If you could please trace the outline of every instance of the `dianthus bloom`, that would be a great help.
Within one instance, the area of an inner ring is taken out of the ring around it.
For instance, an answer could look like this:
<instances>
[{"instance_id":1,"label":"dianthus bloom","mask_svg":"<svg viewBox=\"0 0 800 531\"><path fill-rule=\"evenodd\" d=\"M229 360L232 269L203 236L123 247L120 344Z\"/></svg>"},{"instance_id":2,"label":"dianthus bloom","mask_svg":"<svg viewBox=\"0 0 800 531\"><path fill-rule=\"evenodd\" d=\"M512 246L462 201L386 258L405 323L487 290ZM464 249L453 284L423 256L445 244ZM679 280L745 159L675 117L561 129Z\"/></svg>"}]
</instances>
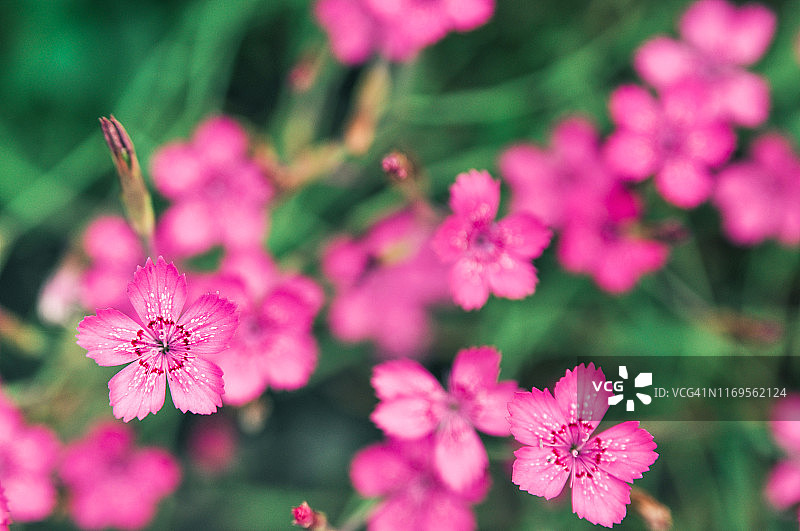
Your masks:
<instances>
[{"instance_id":1,"label":"dianthus bloom","mask_svg":"<svg viewBox=\"0 0 800 531\"><path fill-rule=\"evenodd\" d=\"M69 512L76 523L83 529L97 530L112 527L129 530L141 529L150 523L160 500L174 492L180 482L181 472L176 459L165 450L154 447L134 447L133 430L128 426L112 422L95 425L84 439L72 443L66 449L60 469L60 475L67 489L69 498Z\"/></svg>"},{"instance_id":2,"label":"dianthus bloom","mask_svg":"<svg viewBox=\"0 0 800 531\"><path fill-rule=\"evenodd\" d=\"M57 463L60 444L53 432L44 426L30 426L24 421L21 412L0 392L0 483L5 496L0 503L0 526L10 518L17 522L25 522L42 520L49 516L56 504L57 494L51 474Z\"/></svg>"},{"instance_id":3,"label":"dianthus bloom","mask_svg":"<svg viewBox=\"0 0 800 531\"><path fill-rule=\"evenodd\" d=\"M176 142L165 145L154 155L151 170L156 188L174 203L162 215L156 230L156 240L160 249L171 256L185 256L203 253L218 244L231 249L260 245L266 233L266 206L274 190L259 166L248 154L249 139L244 129L232 119L225 117L212 117L199 126L190 142Z\"/></svg>"},{"instance_id":4,"label":"dianthus bloom","mask_svg":"<svg viewBox=\"0 0 800 531\"><path fill-rule=\"evenodd\" d=\"M598 435L591 436L610 405L607 398L613 394L602 389L605 378L601 369L581 364L570 371L556 383L554 394L534 388L529 392L518 392L508 405L509 419L513 436L525 446L516 451L512 475L512 481L531 494L551 499L561 492L569 477L572 494L573 513L594 523L609 527L623 519L626 513L626 505L630 503L630 484L651 466L658 457L652 435L638 426L636 421L623 422L606 430Z\"/></svg>"},{"instance_id":5,"label":"dianthus bloom","mask_svg":"<svg viewBox=\"0 0 800 531\"><path fill-rule=\"evenodd\" d=\"M149 413L156 413L164 405L166 385L168 381L173 402L182 412L211 414L222 404L223 385L222 371L203 357L216 354L226 347L238 324L236 306L228 300L209 293L200 297L181 315L187 295L186 278L160 256L155 264L148 258L144 268L138 267L133 280L128 285L127 294L139 318L138 322L116 309L98 309L97 315L85 317L78 327L77 343L88 351L87 355L103 367L131 363L109 381L110 401L115 417L128 421L135 417L142 419Z\"/></svg>"},{"instance_id":6,"label":"dianthus bloom","mask_svg":"<svg viewBox=\"0 0 800 531\"><path fill-rule=\"evenodd\" d=\"M515 381L498 382L500 355L493 347L475 347L461 350L455 358L449 380L448 391L420 364L412 360L397 360L386 362L375 367L372 379L372 384L380 401L370 419L389 436L404 439L418 439L433 434L433 464L441 480L453 490L466 491L485 474L488 460L484 446L474 428L495 436L508 436L509 428L505 418L505 404L512 398L517 386Z\"/></svg>"},{"instance_id":7,"label":"dianthus bloom","mask_svg":"<svg viewBox=\"0 0 800 531\"><path fill-rule=\"evenodd\" d=\"M353 342L372 339L386 357L403 357L419 355L425 351L432 337L429 313L430 306L450 300L446 283L447 269L438 259L430 246L433 229L432 223L409 209L388 215L374 223L363 237L358 239L345 235L335 238L324 250L321 267L336 289L329 313L330 328L336 337L342 341Z\"/></svg>"},{"instance_id":8,"label":"dianthus bloom","mask_svg":"<svg viewBox=\"0 0 800 531\"><path fill-rule=\"evenodd\" d=\"M10 513L8 507L8 503L5 497L3 489L0 483L0 531L8 531L9 527L8 527L11 523Z\"/></svg>"},{"instance_id":9,"label":"dianthus bloom","mask_svg":"<svg viewBox=\"0 0 800 531\"><path fill-rule=\"evenodd\" d=\"M435 444L431 436L418 440L409 441L393 440L372 445L358 452L351 463L350 476L355 489L364 497L380 497L384 499L369 513L367 529L371 531L470 531L476 529L476 521L471 506L484 498L489 486L488 474L483 474L466 491L454 492L439 479L432 458Z\"/></svg>"},{"instance_id":10,"label":"dianthus bloom","mask_svg":"<svg viewBox=\"0 0 800 531\"><path fill-rule=\"evenodd\" d=\"M406 61L411 59L422 49L440 40L450 31L468 31L485 24L494 12L494 0L399 0L388 2L384 0L320 0L315 7L316 17L329 36L333 53L342 62L348 64L358 64L366 61L375 51L393 61Z\"/></svg>"},{"instance_id":11,"label":"dianthus bloom","mask_svg":"<svg viewBox=\"0 0 800 531\"><path fill-rule=\"evenodd\" d=\"M452 263L449 282L454 301L467 310L481 308L486 302L490 292L498 296L513 299L521 299L533 293L537 282L536 271L530 261L540 255L550 242L551 232L537 217L528 213L514 213L499 221L495 221L500 201L500 182L492 179L487 171L470 170L457 176L456 181L450 188L450 206L454 213L439 226L432 243L436 251L445 263Z\"/></svg>"},{"instance_id":12,"label":"dianthus bloom","mask_svg":"<svg viewBox=\"0 0 800 531\"><path fill-rule=\"evenodd\" d=\"M749 159L727 166L719 173L713 201L720 210L723 228L727 236L736 243L743 245L753 245L773 237L785 245L800 245L800 160L787 139L777 134L764 134L751 144Z\"/></svg>"},{"instance_id":13,"label":"dianthus bloom","mask_svg":"<svg viewBox=\"0 0 800 531\"><path fill-rule=\"evenodd\" d=\"M679 30L683 40L677 41L665 36L658 36L645 43L636 53L634 64L637 71L648 83L660 90L666 90L688 79L701 83L709 95L709 108L716 116L740 125L754 127L766 121L769 110L769 87L766 80L742 68L754 63L764 54L772 39L776 24L776 17L767 7L757 4L735 5L724 0L701 0L691 5L680 19Z\"/></svg>"},{"instance_id":14,"label":"dianthus bloom","mask_svg":"<svg viewBox=\"0 0 800 531\"><path fill-rule=\"evenodd\" d=\"M769 476L765 488L765 495L769 502L777 509L784 510L800 502L800 395L793 394L778 402L775 406L770 424L771 430L776 442L787 453L788 458L780 462L774 467ZM800 519L800 508L798 508L798 516Z\"/></svg>"}]
</instances>

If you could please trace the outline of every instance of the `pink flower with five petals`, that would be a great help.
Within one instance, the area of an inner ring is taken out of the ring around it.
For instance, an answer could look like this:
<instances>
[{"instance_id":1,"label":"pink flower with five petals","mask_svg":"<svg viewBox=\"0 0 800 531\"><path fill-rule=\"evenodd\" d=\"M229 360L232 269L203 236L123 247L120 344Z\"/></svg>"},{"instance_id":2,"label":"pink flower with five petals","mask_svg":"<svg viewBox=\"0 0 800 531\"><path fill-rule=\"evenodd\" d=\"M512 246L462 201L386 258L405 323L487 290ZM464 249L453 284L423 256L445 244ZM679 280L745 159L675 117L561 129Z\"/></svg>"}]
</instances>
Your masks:
<instances>
[{"instance_id":1,"label":"pink flower with five petals","mask_svg":"<svg viewBox=\"0 0 800 531\"><path fill-rule=\"evenodd\" d=\"M397 360L386 362L375 367L372 382L380 402L369 418L389 436L404 439L419 439L434 434L434 466L441 480L453 490L464 492L484 475L488 462L487 454L474 428L495 436L505 436L510 433L505 417L505 404L510 401L517 388L515 381L498 382L500 355L493 347L475 347L461 350L455 358L449 380L448 391L418 362L411 360Z\"/></svg>"},{"instance_id":2,"label":"pink flower with five petals","mask_svg":"<svg viewBox=\"0 0 800 531\"><path fill-rule=\"evenodd\" d=\"M127 289L128 296L139 318L138 322L116 309L98 309L96 315L85 317L78 326L77 343L88 351L87 355L103 367L131 363L109 381L110 401L115 417L128 421L135 417L142 419L148 414L158 412L164 404L166 385L168 381L173 402L182 412L211 414L222 404L223 385L222 372L216 365L206 360L205 356L216 354L226 348L237 327L238 319L235 304L215 294L206 294L197 299L185 312L181 313L187 298L186 280L172 263L168 264L160 256L155 264L148 258L144 268L138 267Z\"/></svg>"},{"instance_id":3,"label":"pink flower with five petals","mask_svg":"<svg viewBox=\"0 0 800 531\"><path fill-rule=\"evenodd\" d=\"M551 499L560 493L569 478L571 487L573 512L593 523L609 527L622 521L626 513L626 505L630 503L630 484L651 466L658 457L652 435L632 421L620 423L597 435L592 435L609 406L607 399L612 394L602 388L605 378L601 370L590 363L588 367L582 364L569 371L556 383L554 394L534 388L529 392L517 392L508 407L511 432L518 441L525 445L516 452L511 481L531 494ZM602 385L595 391L597 382Z\"/></svg>"},{"instance_id":4,"label":"pink flower with five petals","mask_svg":"<svg viewBox=\"0 0 800 531\"><path fill-rule=\"evenodd\" d=\"M500 201L500 182L492 179L487 171L470 170L457 176L456 181L450 188L450 206L454 213L439 226L432 242L434 248L444 263L452 263L449 281L451 292L456 303L467 310L480 308L487 302L490 291L498 296L513 299L521 299L533 293L537 282L536 270L530 261L540 255L549 243L552 233L537 217L528 213L512 214L500 221L495 221Z\"/></svg>"}]
</instances>

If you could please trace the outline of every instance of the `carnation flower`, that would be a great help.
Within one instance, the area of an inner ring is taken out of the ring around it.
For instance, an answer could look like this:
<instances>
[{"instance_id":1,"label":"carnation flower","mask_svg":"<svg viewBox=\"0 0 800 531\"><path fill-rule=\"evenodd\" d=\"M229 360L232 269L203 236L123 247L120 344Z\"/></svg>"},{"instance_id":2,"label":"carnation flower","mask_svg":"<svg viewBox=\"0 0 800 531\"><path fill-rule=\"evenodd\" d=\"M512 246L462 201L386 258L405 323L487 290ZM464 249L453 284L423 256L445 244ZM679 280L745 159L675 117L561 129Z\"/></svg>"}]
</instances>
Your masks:
<instances>
[{"instance_id":1,"label":"carnation flower","mask_svg":"<svg viewBox=\"0 0 800 531\"><path fill-rule=\"evenodd\" d=\"M222 371L203 357L216 354L226 348L237 327L238 321L235 304L215 294L205 294L199 298L181 315L187 295L186 278L160 256L155 264L148 258L144 268L138 267L133 280L128 285L127 294L138 316L138 322L116 309L98 309L96 315L84 318L78 326L77 343L88 351L87 355L103 367L131 363L109 381L110 401L115 417L128 421L135 417L142 419L149 413L156 413L164 405L166 385L168 381L173 402L179 410L205 414L213 413L222 403L223 386Z\"/></svg>"},{"instance_id":2,"label":"carnation flower","mask_svg":"<svg viewBox=\"0 0 800 531\"><path fill-rule=\"evenodd\" d=\"M442 261L451 264L449 283L454 300L466 310L476 309L485 305L490 292L498 296L513 299L521 299L533 293L537 282L536 271L530 261L540 255L550 242L551 233L537 217L527 213L512 214L501 220L495 222L500 200L500 183L492 179L487 171L470 170L457 176L456 181L450 188L450 206L454 213L441 224L436 233L432 244Z\"/></svg>"},{"instance_id":3,"label":"carnation flower","mask_svg":"<svg viewBox=\"0 0 800 531\"><path fill-rule=\"evenodd\" d=\"M634 421L620 423L597 435L592 435L609 406L608 399L611 393L602 388L605 378L601 370L590 363L588 367L582 364L569 371L556 384L554 394L534 388L529 392L518 392L508 405L509 419L513 436L525 446L515 452L516 459L513 465L512 481L531 494L551 499L561 492L568 479L572 490L572 502L573 512L593 523L609 527L622 521L626 513L626 505L630 503L631 482L642 475L657 460L656 446L651 435Z\"/></svg>"},{"instance_id":4,"label":"carnation flower","mask_svg":"<svg viewBox=\"0 0 800 531\"><path fill-rule=\"evenodd\" d=\"M509 428L505 418L505 405L512 397L517 388L515 381L498 382L500 355L493 347L475 347L460 351L454 359L447 392L432 375L417 362L412 360L397 360L386 362L375 367L372 379L372 384L380 401L370 418L389 436L404 439L419 439L433 434L433 465L442 481L453 490L466 491L485 474L488 463L486 451L475 429L497 436L509 435Z\"/></svg>"}]
</instances>

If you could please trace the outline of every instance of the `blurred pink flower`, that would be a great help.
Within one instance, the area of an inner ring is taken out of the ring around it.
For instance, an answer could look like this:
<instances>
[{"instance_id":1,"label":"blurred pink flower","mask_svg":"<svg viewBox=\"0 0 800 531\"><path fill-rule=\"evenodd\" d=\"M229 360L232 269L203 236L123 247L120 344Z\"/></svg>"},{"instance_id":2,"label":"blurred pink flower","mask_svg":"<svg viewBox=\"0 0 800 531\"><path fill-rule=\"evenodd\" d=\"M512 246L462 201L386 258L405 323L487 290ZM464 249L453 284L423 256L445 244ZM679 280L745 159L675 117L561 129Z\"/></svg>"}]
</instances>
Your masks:
<instances>
[{"instance_id":1,"label":"blurred pink flower","mask_svg":"<svg viewBox=\"0 0 800 531\"><path fill-rule=\"evenodd\" d=\"M800 395L792 394L778 401L775 405L769 425L776 443L786 452L788 458L779 462L770 473L765 486L765 495L768 501L777 509L784 510L800 502Z\"/></svg>"},{"instance_id":2,"label":"blurred pink flower","mask_svg":"<svg viewBox=\"0 0 800 531\"><path fill-rule=\"evenodd\" d=\"M216 475L229 468L236 454L238 439L235 424L227 417L220 413L210 416L198 417L191 426L188 437L187 448L190 459L200 470L211 475Z\"/></svg>"},{"instance_id":3,"label":"blurred pink flower","mask_svg":"<svg viewBox=\"0 0 800 531\"><path fill-rule=\"evenodd\" d=\"M776 24L776 17L769 9L759 4L735 5L723 0L701 0L691 5L680 20L679 31L684 41L677 41L665 36L658 36L648 41L635 53L634 64L637 72L650 84L660 90L668 89L687 79L693 79L705 85L710 94L709 104L716 116L742 126L755 127L766 121L770 106L769 86L763 78L744 69L762 57L771 42Z\"/></svg>"},{"instance_id":4,"label":"blurred pink flower","mask_svg":"<svg viewBox=\"0 0 800 531\"><path fill-rule=\"evenodd\" d=\"M350 475L355 489L364 497L380 497L384 499L369 513L367 529L371 531L470 531L476 529L476 522L471 506L484 498L489 486L488 474L482 474L467 491L454 492L438 478L433 460L434 444L432 436L417 440L409 441L391 440L366 447L356 454L351 464Z\"/></svg>"},{"instance_id":5,"label":"blurred pink flower","mask_svg":"<svg viewBox=\"0 0 800 531\"><path fill-rule=\"evenodd\" d=\"M266 206L274 191L259 167L248 155L248 137L243 128L229 117L213 117L200 124L190 142L173 142L162 147L153 157L151 170L156 188L173 203L160 218L156 231L156 241L160 250L176 257L202 253L217 244L232 249L261 244L266 232Z\"/></svg>"},{"instance_id":6,"label":"blurred pink flower","mask_svg":"<svg viewBox=\"0 0 800 531\"><path fill-rule=\"evenodd\" d=\"M755 245L770 237L775 238L785 245L800 245L800 160L787 139L777 134L765 134L753 141L750 148L751 154L750 159L727 166L719 173L713 201L720 211L724 231L733 242L743 245Z\"/></svg>"},{"instance_id":7,"label":"blurred pink flower","mask_svg":"<svg viewBox=\"0 0 800 531\"><path fill-rule=\"evenodd\" d=\"M324 295L321 288L309 278L295 274L281 274L269 256L259 248L250 248L228 254L223 260L218 273L196 280L195 291L216 291L237 303L240 311L239 326L230 343L230 347L214 360L224 372L225 388L224 403L234 405L242 405L260 396L268 387L287 390L298 389L307 383L316 366L319 349L311 330L314 320L323 303Z\"/></svg>"},{"instance_id":8,"label":"blurred pink flower","mask_svg":"<svg viewBox=\"0 0 800 531\"><path fill-rule=\"evenodd\" d=\"M374 340L383 355L390 357L418 356L425 351L432 338L428 309L433 305L447 301L446 269L435 256L429 245L434 226L414 211L404 210L385 217L374 224L363 238L355 239L349 236L340 236L330 242L323 252L322 267L327 278L334 284L336 291L329 312L329 323L332 331L338 339L349 342Z\"/></svg>"},{"instance_id":9,"label":"blurred pink flower","mask_svg":"<svg viewBox=\"0 0 800 531\"><path fill-rule=\"evenodd\" d=\"M711 196L713 183L710 169L720 165L728 159L735 148L736 138L730 126L713 115L708 104L708 94L702 85L686 82L665 90L658 101L646 89L635 85L623 85L612 93L609 105L611 117L617 128L607 140L605 147L606 158L610 168L625 178L634 181L640 181L655 173L655 187L667 201L682 208L694 208Z\"/></svg>"},{"instance_id":10,"label":"blurred pink flower","mask_svg":"<svg viewBox=\"0 0 800 531\"><path fill-rule=\"evenodd\" d=\"M451 264L449 284L454 301L467 310L480 308L487 302L490 291L498 296L513 299L521 299L533 293L537 282L536 270L530 261L540 255L550 242L551 231L534 215L525 212L512 214L500 221L495 221L500 199L500 182L492 179L487 171L470 170L466 173L459 174L450 189L450 206L454 213L439 226L431 244L443 262Z\"/></svg>"},{"instance_id":11,"label":"blurred pink flower","mask_svg":"<svg viewBox=\"0 0 800 531\"><path fill-rule=\"evenodd\" d=\"M591 364L587 367L581 364L565 374L556 384L554 394L534 388L529 392L517 392L508 407L511 432L518 441L526 445L515 452L516 459L513 466L512 481L531 494L549 499L559 495L569 477L572 491L573 512L593 523L609 527L622 521L626 513L626 505L630 503L630 484L651 466L658 457L652 435L632 421L620 423L595 436L591 436L609 407L607 400L611 393L601 389L596 392L594 384L606 382L602 370Z\"/></svg>"},{"instance_id":12,"label":"blurred pink flower","mask_svg":"<svg viewBox=\"0 0 800 531\"><path fill-rule=\"evenodd\" d=\"M11 523L11 519L7 500L4 494L2 484L0 484L0 531L8 531Z\"/></svg>"},{"instance_id":13,"label":"blurred pink flower","mask_svg":"<svg viewBox=\"0 0 800 531\"><path fill-rule=\"evenodd\" d=\"M0 392L0 483L5 495L4 503L0 503L0 525L10 517L14 522L27 522L43 520L49 516L56 505L57 493L51 475L57 463L60 444L54 433L44 426L30 426L24 420L20 411Z\"/></svg>"},{"instance_id":14,"label":"blurred pink flower","mask_svg":"<svg viewBox=\"0 0 800 531\"><path fill-rule=\"evenodd\" d=\"M115 417L128 421L135 417L142 419L148 414L158 412L164 404L166 384L168 380L173 403L183 412L210 414L222 405L223 383L221 369L204 358L226 348L237 327L238 320L235 304L215 294L206 294L200 297L181 315L187 296L186 281L174 265L159 257L155 264L148 258L145 267L137 267L133 281L128 283L127 294L139 318L139 323L116 309L97 309L97 315L85 317L78 326L77 343L88 351L87 355L103 367L131 363L109 380L110 400Z\"/></svg>"},{"instance_id":15,"label":"blurred pink flower","mask_svg":"<svg viewBox=\"0 0 800 531\"><path fill-rule=\"evenodd\" d=\"M637 234L638 224L643 210L639 197L619 184L597 202L598 208L575 212L565 224L561 232L557 251L559 260L566 270L576 273L590 274L600 288L612 293L622 293L631 289L643 275L664 267L670 250L666 244Z\"/></svg>"},{"instance_id":16,"label":"blurred pink flower","mask_svg":"<svg viewBox=\"0 0 800 531\"><path fill-rule=\"evenodd\" d=\"M468 31L484 24L491 18L494 10L494 0L321 0L316 3L314 11L318 22L328 34L334 55L342 62L348 64L364 63L374 52L394 61L406 61L411 59L422 49L440 40L450 31Z\"/></svg>"},{"instance_id":17,"label":"blurred pink flower","mask_svg":"<svg viewBox=\"0 0 800 531\"><path fill-rule=\"evenodd\" d=\"M615 179L601 157L599 136L593 123L581 117L570 117L557 124L551 135L550 148L546 150L532 144L518 144L507 149L500 155L499 164L501 173L512 190L510 212L527 212L535 215L551 227L559 229L569 220L576 210L582 212L589 208L595 208L599 198L604 198Z\"/></svg>"},{"instance_id":18,"label":"blurred pink flower","mask_svg":"<svg viewBox=\"0 0 800 531\"><path fill-rule=\"evenodd\" d=\"M109 527L130 530L141 529L148 525L155 515L157 504L165 497L173 493L180 483L181 473L177 460L167 451L156 447L135 447L133 430L128 426L112 422L103 422L95 425L83 439L72 443L66 448L59 471L69 497L68 507L73 520L83 529L103 529Z\"/></svg>"},{"instance_id":19,"label":"blurred pink flower","mask_svg":"<svg viewBox=\"0 0 800 531\"><path fill-rule=\"evenodd\" d=\"M386 362L375 367L372 379L372 384L380 401L369 418L389 436L404 439L420 439L433 433L433 465L442 481L453 490L461 492L468 490L485 475L488 462L486 451L475 429L496 436L507 436L509 432L505 406L517 389L516 381L497 382L501 354L491 347L474 347L459 351L454 361L447 392L423 366L412 360L397 360Z\"/></svg>"}]
</instances>

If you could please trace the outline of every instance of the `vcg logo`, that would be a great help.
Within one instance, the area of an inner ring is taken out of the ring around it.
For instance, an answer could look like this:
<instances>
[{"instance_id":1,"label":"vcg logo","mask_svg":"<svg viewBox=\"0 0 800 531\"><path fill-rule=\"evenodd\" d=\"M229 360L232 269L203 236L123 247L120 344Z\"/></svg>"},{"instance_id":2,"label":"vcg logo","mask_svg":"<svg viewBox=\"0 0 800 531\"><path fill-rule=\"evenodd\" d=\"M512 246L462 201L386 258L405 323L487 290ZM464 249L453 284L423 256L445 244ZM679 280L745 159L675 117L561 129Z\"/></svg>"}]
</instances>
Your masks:
<instances>
[{"instance_id":1,"label":"vcg logo","mask_svg":"<svg viewBox=\"0 0 800 531\"><path fill-rule=\"evenodd\" d=\"M627 366L619 366L619 376L622 380L599 382L592 382L595 391L599 392L601 388L608 392L616 393L608 398L608 402L609 406L618 405L625 397L624 392L625 382L628 378ZM634 388L640 388L647 387L652 385L652 373L648 372L644 373L639 373L634 380ZM637 392L635 395L642 403L646 405L651 403L652 397L647 394ZM634 411L635 407L635 401L631 398L626 399L626 411Z\"/></svg>"}]
</instances>

